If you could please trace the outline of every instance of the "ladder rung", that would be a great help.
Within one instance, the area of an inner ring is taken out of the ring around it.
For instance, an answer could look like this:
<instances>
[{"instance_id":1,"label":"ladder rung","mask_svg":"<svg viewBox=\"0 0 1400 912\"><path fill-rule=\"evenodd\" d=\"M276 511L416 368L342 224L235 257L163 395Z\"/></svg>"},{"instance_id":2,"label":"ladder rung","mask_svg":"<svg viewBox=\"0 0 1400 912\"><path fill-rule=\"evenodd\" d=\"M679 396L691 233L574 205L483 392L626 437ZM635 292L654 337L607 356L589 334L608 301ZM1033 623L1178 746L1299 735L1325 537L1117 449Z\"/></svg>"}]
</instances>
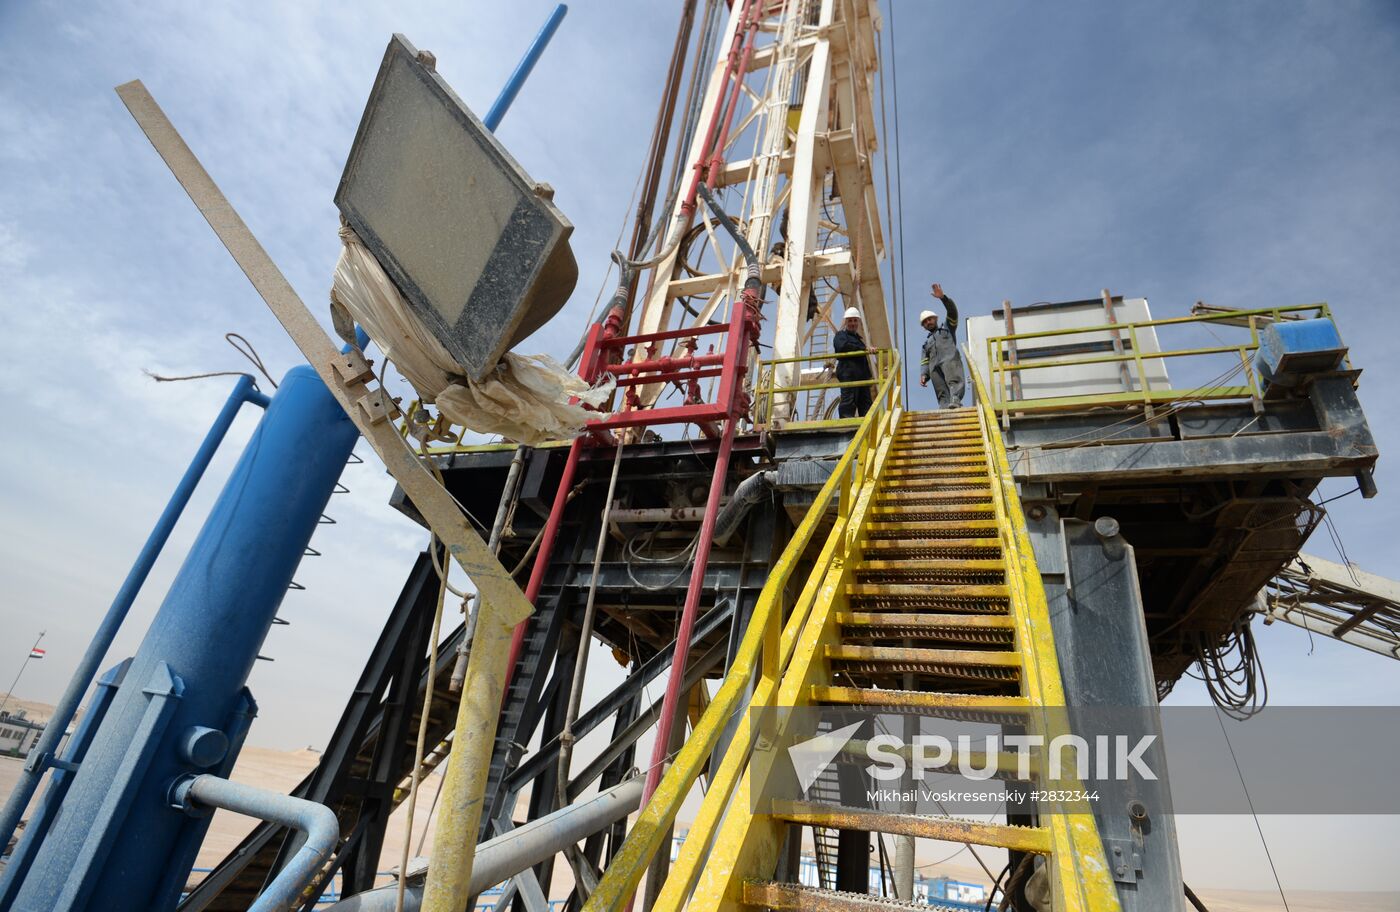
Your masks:
<instances>
[{"instance_id":1,"label":"ladder rung","mask_svg":"<svg viewBox=\"0 0 1400 912\"><path fill-rule=\"evenodd\" d=\"M884 478L915 478L946 479L967 478L984 479L988 477L986 466L963 466L943 467L931 466L920 468L887 468L883 474Z\"/></svg>"},{"instance_id":2,"label":"ladder rung","mask_svg":"<svg viewBox=\"0 0 1400 912\"><path fill-rule=\"evenodd\" d=\"M1005 584L899 584L877 583L856 583L847 585L847 594L854 597L865 596L892 598L928 599L938 597L947 597L971 599L1007 599L1009 591Z\"/></svg>"},{"instance_id":3,"label":"ladder rung","mask_svg":"<svg viewBox=\"0 0 1400 912\"><path fill-rule=\"evenodd\" d=\"M774 799L772 816L790 822L813 826L911 836L975 845L995 846L1010 850L1045 855L1051 854L1050 832L1044 828L988 823L957 818L896 814L878 811L843 807L835 807Z\"/></svg>"},{"instance_id":4,"label":"ladder rung","mask_svg":"<svg viewBox=\"0 0 1400 912\"><path fill-rule=\"evenodd\" d=\"M896 490L915 491L964 491L970 489L980 490L986 492L990 490L988 475L983 469L979 468L967 473L954 475L919 472L883 473L879 481L877 490L884 493Z\"/></svg>"},{"instance_id":5,"label":"ladder rung","mask_svg":"<svg viewBox=\"0 0 1400 912\"><path fill-rule=\"evenodd\" d=\"M867 539L861 544L866 552L914 550L933 548L948 550L957 550L961 549L985 551L1000 551L1000 540L992 536L982 538L953 538L932 540L924 539Z\"/></svg>"},{"instance_id":6,"label":"ladder rung","mask_svg":"<svg viewBox=\"0 0 1400 912\"><path fill-rule=\"evenodd\" d=\"M961 628L1005 630L1014 630L1014 623L1009 615L867 612L843 612L836 612L836 620L839 625L858 627L896 627L904 629L921 628L932 630Z\"/></svg>"},{"instance_id":7,"label":"ladder rung","mask_svg":"<svg viewBox=\"0 0 1400 912\"><path fill-rule=\"evenodd\" d=\"M911 451L933 453L962 451L975 454L985 454L984 442L979 438L960 439L944 435L936 437L896 437L890 447L895 451Z\"/></svg>"},{"instance_id":8,"label":"ladder rung","mask_svg":"<svg viewBox=\"0 0 1400 912\"><path fill-rule=\"evenodd\" d=\"M940 455L929 454L912 457L901 454L891 454L886 465L892 468L903 469L949 467L955 466L962 467L979 467L985 469L986 459L984 455L971 454L967 455L962 454Z\"/></svg>"},{"instance_id":9,"label":"ladder rung","mask_svg":"<svg viewBox=\"0 0 1400 912\"><path fill-rule=\"evenodd\" d=\"M916 444L903 446L897 445L891 448L892 455L897 458L903 458L912 456L925 457L939 457L960 456L984 458L986 453L981 445L972 446L962 445L953 446L929 444Z\"/></svg>"},{"instance_id":10,"label":"ladder rung","mask_svg":"<svg viewBox=\"0 0 1400 912\"><path fill-rule=\"evenodd\" d=\"M824 685L813 685L810 691L813 702L871 706L886 706L927 709L968 710L1015 715L1023 714L1031 708L1027 698L1019 696L976 695L929 691L908 691Z\"/></svg>"},{"instance_id":11,"label":"ladder rung","mask_svg":"<svg viewBox=\"0 0 1400 912\"><path fill-rule=\"evenodd\" d=\"M1020 657L1015 652L911 647L868 646L841 644L826 647L827 659L842 661L883 662L906 664L934 664L995 666L1002 668L1019 668L1022 664Z\"/></svg>"},{"instance_id":12,"label":"ladder rung","mask_svg":"<svg viewBox=\"0 0 1400 912\"><path fill-rule=\"evenodd\" d=\"M923 417L911 415L902 420L899 426L901 431L911 428L939 427L951 424L961 424L970 423L976 425L979 421L975 413L965 413Z\"/></svg>"},{"instance_id":13,"label":"ladder rung","mask_svg":"<svg viewBox=\"0 0 1400 912\"><path fill-rule=\"evenodd\" d=\"M880 500L910 500L918 502L954 501L977 498L979 502L991 503L991 489L985 486L960 489L914 490L898 485L881 488L877 495Z\"/></svg>"},{"instance_id":14,"label":"ladder rung","mask_svg":"<svg viewBox=\"0 0 1400 912\"><path fill-rule=\"evenodd\" d=\"M921 572L958 571L975 571L992 572L1005 570L1005 562L999 559L923 559L901 560L866 560L857 566L857 571L900 571Z\"/></svg>"},{"instance_id":15,"label":"ladder rung","mask_svg":"<svg viewBox=\"0 0 1400 912\"><path fill-rule=\"evenodd\" d=\"M942 905L935 901L931 904L908 902L883 898L866 894L833 891L799 884L751 881L744 883L744 905L776 910L823 910L827 912L954 912L955 907Z\"/></svg>"},{"instance_id":16,"label":"ladder rung","mask_svg":"<svg viewBox=\"0 0 1400 912\"><path fill-rule=\"evenodd\" d=\"M995 519L972 519L968 520L937 520L921 522L883 521L872 521L865 524L866 531L886 532L907 531L915 532L922 531L955 530L994 530L998 527ZM995 536L988 536L989 540L996 540ZM930 541L938 540L930 537Z\"/></svg>"}]
</instances>

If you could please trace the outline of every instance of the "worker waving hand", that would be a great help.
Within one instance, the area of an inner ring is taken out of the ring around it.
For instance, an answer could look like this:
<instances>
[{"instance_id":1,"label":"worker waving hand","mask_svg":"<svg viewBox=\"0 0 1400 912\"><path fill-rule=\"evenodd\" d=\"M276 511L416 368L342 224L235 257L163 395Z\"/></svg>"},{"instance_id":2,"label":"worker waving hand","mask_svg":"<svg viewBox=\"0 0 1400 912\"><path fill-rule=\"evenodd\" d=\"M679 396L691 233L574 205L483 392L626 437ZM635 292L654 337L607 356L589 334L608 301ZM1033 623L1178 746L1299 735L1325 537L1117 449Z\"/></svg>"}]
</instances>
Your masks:
<instances>
[{"instance_id":1,"label":"worker waving hand","mask_svg":"<svg viewBox=\"0 0 1400 912\"><path fill-rule=\"evenodd\" d=\"M940 325L938 315L929 309L920 313L920 323L929 333L923 343L920 379L920 386L927 386L931 379L941 408L956 408L961 405L965 387L965 369L955 341L959 319L955 302L944 293L940 284L934 282L931 293L942 302L946 311L946 320Z\"/></svg>"}]
</instances>

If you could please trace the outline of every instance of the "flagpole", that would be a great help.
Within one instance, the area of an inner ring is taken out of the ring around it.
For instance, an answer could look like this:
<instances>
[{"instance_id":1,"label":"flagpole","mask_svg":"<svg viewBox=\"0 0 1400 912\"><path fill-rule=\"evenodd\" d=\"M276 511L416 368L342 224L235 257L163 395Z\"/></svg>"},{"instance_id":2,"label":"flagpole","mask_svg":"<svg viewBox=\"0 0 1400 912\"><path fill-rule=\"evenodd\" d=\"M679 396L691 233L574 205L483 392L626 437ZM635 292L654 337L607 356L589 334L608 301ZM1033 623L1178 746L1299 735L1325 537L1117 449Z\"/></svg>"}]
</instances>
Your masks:
<instances>
[{"instance_id":1,"label":"flagpole","mask_svg":"<svg viewBox=\"0 0 1400 912\"><path fill-rule=\"evenodd\" d=\"M2 713L29 662L34 658L34 653L47 632L42 630L31 648L31 649L3 700L0 700L0 713Z\"/></svg>"}]
</instances>

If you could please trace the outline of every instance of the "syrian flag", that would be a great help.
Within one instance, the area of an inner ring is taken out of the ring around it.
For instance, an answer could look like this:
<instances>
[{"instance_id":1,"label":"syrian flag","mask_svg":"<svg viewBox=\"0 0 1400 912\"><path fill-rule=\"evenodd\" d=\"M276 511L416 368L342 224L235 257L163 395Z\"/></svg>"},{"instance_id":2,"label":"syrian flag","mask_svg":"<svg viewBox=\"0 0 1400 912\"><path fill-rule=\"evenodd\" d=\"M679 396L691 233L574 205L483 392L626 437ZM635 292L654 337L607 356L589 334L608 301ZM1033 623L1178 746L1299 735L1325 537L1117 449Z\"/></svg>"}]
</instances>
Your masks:
<instances>
[{"instance_id":1,"label":"syrian flag","mask_svg":"<svg viewBox=\"0 0 1400 912\"><path fill-rule=\"evenodd\" d=\"M43 659L47 651L44 649L35 647L31 649L30 656L31 659Z\"/></svg>"}]
</instances>

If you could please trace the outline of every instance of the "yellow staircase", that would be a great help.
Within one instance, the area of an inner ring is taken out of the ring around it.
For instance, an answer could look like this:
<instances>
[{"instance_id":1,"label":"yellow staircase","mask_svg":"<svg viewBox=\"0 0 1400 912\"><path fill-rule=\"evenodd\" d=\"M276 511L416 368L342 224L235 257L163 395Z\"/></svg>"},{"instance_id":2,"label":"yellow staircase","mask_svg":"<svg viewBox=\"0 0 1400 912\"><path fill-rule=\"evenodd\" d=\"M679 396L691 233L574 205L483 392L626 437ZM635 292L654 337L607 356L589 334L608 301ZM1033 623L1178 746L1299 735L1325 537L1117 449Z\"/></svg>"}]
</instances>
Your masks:
<instances>
[{"instance_id":1,"label":"yellow staircase","mask_svg":"<svg viewBox=\"0 0 1400 912\"><path fill-rule=\"evenodd\" d=\"M1022 713L1027 732L1043 732L1059 714L1038 712L1064 703L1045 599L995 421L984 408L907 415L900 407L897 369L769 580L731 672L586 906L587 910L620 909L663 840L722 725L744 707L743 694L755 672L760 676L746 705L750 713L780 707L863 706L937 714L979 712ZM653 907L664 912L752 908L846 910L908 909L900 899L773 882L784 837L791 825L822 830L855 830L1001 848L1042 857L1054 912L1108 912L1120 906L1088 804L1061 804L1032 826L887 812L803 801L772 801L770 813L752 813L761 766L749 722L744 718L710 781L703 803ZM796 600L786 605L787 582L804 553L813 568ZM829 505L836 507L836 521L814 561L815 533ZM1077 783L1036 780L1036 787L1070 791Z\"/></svg>"}]
</instances>

